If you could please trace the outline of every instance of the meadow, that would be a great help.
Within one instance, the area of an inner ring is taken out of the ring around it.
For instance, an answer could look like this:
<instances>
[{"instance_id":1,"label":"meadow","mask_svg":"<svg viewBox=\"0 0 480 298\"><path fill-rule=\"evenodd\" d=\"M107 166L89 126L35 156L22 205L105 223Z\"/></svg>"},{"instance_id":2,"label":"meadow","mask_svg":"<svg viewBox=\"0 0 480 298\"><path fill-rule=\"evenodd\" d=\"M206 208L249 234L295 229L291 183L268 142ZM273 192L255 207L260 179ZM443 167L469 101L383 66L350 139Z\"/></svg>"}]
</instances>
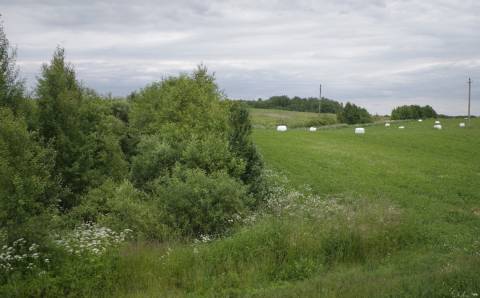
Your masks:
<instances>
[{"instance_id":1,"label":"meadow","mask_svg":"<svg viewBox=\"0 0 480 298\"><path fill-rule=\"evenodd\" d=\"M287 125L292 128L336 124L336 115L327 113L317 114L319 113L301 112L290 111L275 109L270 109L250 108L250 114L254 127L259 128L273 128L278 124Z\"/></svg>"},{"instance_id":2,"label":"meadow","mask_svg":"<svg viewBox=\"0 0 480 298\"><path fill-rule=\"evenodd\" d=\"M379 125L368 127L365 135L354 135L352 127L311 132L301 129L281 133L270 129L254 130L254 140L278 184L277 191L269 195L265 210L221 239L201 239L194 244L174 243L129 245L124 251L116 275L115 296L130 297L170 296L175 297L477 297L480 293L480 160L480 121L474 119L470 128L462 129L458 127L459 120L442 120L443 130L433 130L433 120L404 122L405 129L400 131L395 124L389 128Z\"/></svg>"}]
</instances>

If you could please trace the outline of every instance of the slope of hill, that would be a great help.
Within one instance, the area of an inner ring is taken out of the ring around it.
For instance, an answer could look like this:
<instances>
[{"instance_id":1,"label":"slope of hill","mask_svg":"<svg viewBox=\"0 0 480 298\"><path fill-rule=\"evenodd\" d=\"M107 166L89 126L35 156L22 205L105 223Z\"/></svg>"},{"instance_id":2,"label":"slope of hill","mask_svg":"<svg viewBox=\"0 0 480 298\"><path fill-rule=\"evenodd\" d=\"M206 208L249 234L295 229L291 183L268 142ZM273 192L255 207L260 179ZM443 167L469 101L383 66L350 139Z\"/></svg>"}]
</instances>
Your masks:
<instances>
[{"instance_id":1,"label":"slope of hill","mask_svg":"<svg viewBox=\"0 0 480 298\"><path fill-rule=\"evenodd\" d=\"M323 114L304 112L298 112L273 109L263 109L251 108L250 111L251 119L255 128L274 128L276 125L281 124L287 125L291 128L327 125L336 124L336 114L321 113Z\"/></svg>"}]
</instances>

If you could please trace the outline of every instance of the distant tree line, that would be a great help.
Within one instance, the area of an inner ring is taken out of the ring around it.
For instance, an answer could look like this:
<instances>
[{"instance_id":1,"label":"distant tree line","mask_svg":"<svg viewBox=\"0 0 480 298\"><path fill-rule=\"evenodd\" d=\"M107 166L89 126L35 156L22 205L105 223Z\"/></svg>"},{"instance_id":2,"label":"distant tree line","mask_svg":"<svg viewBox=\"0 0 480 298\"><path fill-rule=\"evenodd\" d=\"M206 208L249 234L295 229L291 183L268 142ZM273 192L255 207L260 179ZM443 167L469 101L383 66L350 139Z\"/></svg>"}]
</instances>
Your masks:
<instances>
[{"instance_id":1,"label":"distant tree line","mask_svg":"<svg viewBox=\"0 0 480 298\"><path fill-rule=\"evenodd\" d=\"M437 113L432 107L428 105L424 106L414 105L403 105L405 106L400 106L393 109L391 115L391 119L394 120L414 119L427 118L433 118L437 117Z\"/></svg>"},{"instance_id":2,"label":"distant tree line","mask_svg":"<svg viewBox=\"0 0 480 298\"><path fill-rule=\"evenodd\" d=\"M307 112L311 112L318 113L320 108L320 113L333 113L335 114L342 110L342 104L339 102L331 99L325 98L319 99L314 97L304 98L299 97L295 96L296 97L291 98L285 95L280 96L273 96L265 100L260 98L256 101L242 101L250 106L255 108L274 109L279 109L292 111Z\"/></svg>"},{"instance_id":3,"label":"distant tree line","mask_svg":"<svg viewBox=\"0 0 480 298\"><path fill-rule=\"evenodd\" d=\"M366 109L348 102L344 105L337 101L323 97L320 99L313 97L306 98L296 97L291 98L284 95L282 96L273 96L268 99L264 100L260 98L256 101L242 101L251 107L255 108L272 109L279 109L293 111L318 113L320 108L320 113L332 113L337 115L337 122L342 123L352 124L367 123L372 122L372 117Z\"/></svg>"}]
</instances>

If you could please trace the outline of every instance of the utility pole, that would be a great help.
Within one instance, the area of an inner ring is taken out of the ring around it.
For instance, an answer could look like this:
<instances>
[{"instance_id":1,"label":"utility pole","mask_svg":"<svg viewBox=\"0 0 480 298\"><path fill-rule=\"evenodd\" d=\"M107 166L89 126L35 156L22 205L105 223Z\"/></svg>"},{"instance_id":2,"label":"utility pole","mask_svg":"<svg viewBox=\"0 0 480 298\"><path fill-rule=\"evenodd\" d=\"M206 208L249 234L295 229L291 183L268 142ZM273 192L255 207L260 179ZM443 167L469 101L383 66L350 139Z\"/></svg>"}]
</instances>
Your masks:
<instances>
[{"instance_id":1,"label":"utility pole","mask_svg":"<svg viewBox=\"0 0 480 298\"><path fill-rule=\"evenodd\" d=\"M471 102L470 104L471 100L471 78L469 78L468 83L468 126L470 126L470 110Z\"/></svg>"},{"instance_id":2,"label":"utility pole","mask_svg":"<svg viewBox=\"0 0 480 298\"><path fill-rule=\"evenodd\" d=\"M321 112L321 102L322 96L321 98L322 94L321 96L322 92L322 86L320 83L319 88L319 115Z\"/></svg>"}]
</instances>

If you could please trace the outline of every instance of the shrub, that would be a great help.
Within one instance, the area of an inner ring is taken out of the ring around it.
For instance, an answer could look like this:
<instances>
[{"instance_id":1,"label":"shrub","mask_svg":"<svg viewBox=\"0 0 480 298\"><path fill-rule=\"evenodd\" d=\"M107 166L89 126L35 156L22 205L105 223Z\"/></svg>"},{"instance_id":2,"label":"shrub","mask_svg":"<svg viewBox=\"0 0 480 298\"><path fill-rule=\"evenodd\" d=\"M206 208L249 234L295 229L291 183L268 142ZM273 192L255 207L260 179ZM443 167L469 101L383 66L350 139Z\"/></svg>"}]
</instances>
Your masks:
<instances>
[{"instance_id":1,"label":"shrub","mask_svg":"<svg viewBox=\"0 0 480 298\"><path fill-rule=\"evenodd\" d=\"M223 232L242 216L245 210L245 206L249 199L244 185L230 177L224 172L217 172L207 175L206 172L200 169L184 169L176 168L173 174L169 177L156 181L154 188L154 194L157 198L158 202L165 210L166 222L186 235L217 234Z\"/></svg>"},{"instance_id":2,"label":"shrub","mask_svg":"<svg viewBox=\"0 0 480 298\"><path fill-rule=\"evenodd\" d=\"M136 186L144 186L147 182L155 179L168 173L168 169L174 166L175 162L179 160L180 151L164 140L158 135L143 136L138 145L137 149L139 153L132 158L131 171L130 175L132 180Z\"/></svg>"},{"instance_id":3,"label":"shrub","mask_svg":"<svg viewBox=\"0 0 480 298\"><path fill-rule=\"evenodd\" d=\"M226 171L231 176L235 178L240 178L245 172L245 163L241 158L237 158L234 153L230 151L229 144L225 139L221 139L212 134L201 138L195 137L186 143L184 150L182 151L180 161L183 166L189 168L198 168L203 170L208 174L218 171Z\"/></svg>"},{"instance_id":4,"label":"shrub","mask_svg":"<svg viewBox=\"0 0 480 298\"><path fill-rule=\"evenodd\" d=\"M103 226L108 227L118 232L128 229L132 231L132 235L138 239L155 240L162 240L166 238L170 232L166 226L160 222L163 218L159 208L158 209L153 203L149 196L136 188L129 182L116 183L109 179L99 187L91 190L82 199L82 203L71 211L71 216L75 219L87 222L95 222Z\"/></svg>"}]
</instances>

